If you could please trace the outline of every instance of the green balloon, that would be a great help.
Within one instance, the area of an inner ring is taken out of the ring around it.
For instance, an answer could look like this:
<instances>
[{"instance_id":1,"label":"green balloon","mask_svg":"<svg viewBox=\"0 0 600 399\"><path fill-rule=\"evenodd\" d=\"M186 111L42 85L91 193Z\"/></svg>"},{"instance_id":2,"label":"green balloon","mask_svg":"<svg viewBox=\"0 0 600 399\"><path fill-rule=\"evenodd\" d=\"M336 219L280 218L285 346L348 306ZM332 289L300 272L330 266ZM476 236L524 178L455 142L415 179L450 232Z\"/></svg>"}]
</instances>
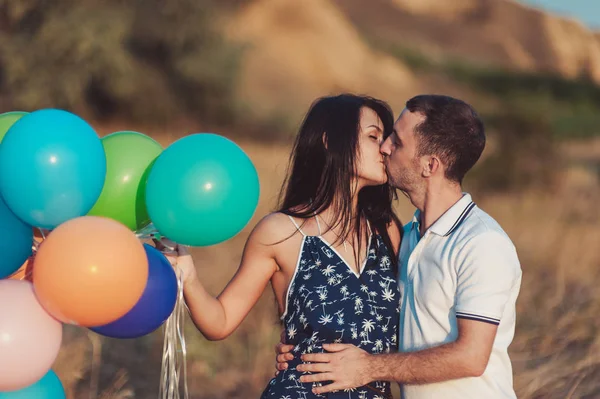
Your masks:
<instances>
[{"instance_id":1,"label":"green balloon","mask_svg":"<svg viewBox=\"0 0 600 399\"><path fill-rule=\"evenodd\" d=\"M0 114L0 141L1 143L7 132L13 124L17 121L22 117L28 114L28 112L16 111L8 112Z\"/></svg>"},{"instance_id":2,"label":"green balloon","mask_svg":"<svg viewBox=\"0 0 600 399\"><path fill-rule=\"evenodd\" d=\"M98 200L88 215L108 217L122 223L134 231L142 228L150 222L145 203L145 191L147 177L153 163L163 149L159 143L144 134L130 131L121 131L106 136L101 140L106 154L107 168L105 184Z\"/></svg>"}]
</instances>

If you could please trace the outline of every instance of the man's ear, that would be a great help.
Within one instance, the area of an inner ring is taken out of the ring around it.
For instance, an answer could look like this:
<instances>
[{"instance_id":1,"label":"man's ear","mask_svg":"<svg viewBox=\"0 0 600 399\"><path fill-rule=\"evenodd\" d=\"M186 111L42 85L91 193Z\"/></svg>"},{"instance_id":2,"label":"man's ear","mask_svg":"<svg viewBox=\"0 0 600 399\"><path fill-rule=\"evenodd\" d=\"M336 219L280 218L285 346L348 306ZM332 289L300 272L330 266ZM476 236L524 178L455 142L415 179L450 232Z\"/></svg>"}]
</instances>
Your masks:
<instances>
[{"instance_id":1,"label":"man's ear","mask_svg":"<svg viewBox=\"0 0 600 399\"><path fill-rule=\"evenodd\" d=\"M430 177L442 169L442 165L440 159L434 155L424 157L422 164L422 173L424 177Z\"/></svg>"},{"instance_id":2,"label":"man's ear","mask_svg":"<svg viewBox=\"0 0 600 399\"><path fill-rule=\"evenodd\" d=\"M325 132L323 132L322 137L323 144L326 150L328 149L327 138L327 133Z\"/></svg>"}]
</instances>

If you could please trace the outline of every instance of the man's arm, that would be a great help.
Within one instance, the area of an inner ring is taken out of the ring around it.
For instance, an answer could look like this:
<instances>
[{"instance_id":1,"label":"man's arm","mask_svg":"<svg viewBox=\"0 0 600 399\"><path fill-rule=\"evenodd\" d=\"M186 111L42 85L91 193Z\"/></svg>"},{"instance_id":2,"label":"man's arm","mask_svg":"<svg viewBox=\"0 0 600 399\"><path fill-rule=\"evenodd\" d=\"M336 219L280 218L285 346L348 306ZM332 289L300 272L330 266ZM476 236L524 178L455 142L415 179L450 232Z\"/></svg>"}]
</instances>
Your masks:
<instances>
[{"instance_id":1,"label":"man's arm","mask_svg":"<svg viewBox=\"0 0 600 399\"><path fill-rule=\"evenodd\" d=\"M331 384L314 388L313 392L318 394L362 386L376 380L395 381L405 384L425 384L481 375L487 367L498 325L458 318L459 338L454 342L417 352L372 355L352 345L332 344L322 346L331 353L302 355L302 360L313 364L303 364L296 367L300 371L308 371L318 373L300 377L300 382L313 382L334 381Z\"/></svg>"},{"instance_id":2,"label":"man's arm","mask_svg":"<svg viewBox=\"0 0 600 399\"><path fill-rule=\"evenodd\" d=\"M400 353L379 355L373 355L370 376L371 381L380 380L395 381L406 384L423 384L439 382L455 379L481 376L487 367L497 329L496 325L482 322L463 319L458 319L459 337L457 341L440 346L412 353Z\"/></svg>"},{"instance_id":3,"label":"man's arm","mask_svg":"<svg viewBox=\"0 0 600 399\"><path fill-rule=\"evenodd\" d=\"M314 392L321 393L361 386L375 380L397 381L406 384L421 384L439 382L454 379L479 376L485 371L490 356L498 326L506 305L514 288L520 283L521 272L515 248L505 235L492 231L487 231L462 244L456 260L457 281L455 313L457 318L458 336L456 341L418 352L380 355L370 355L366 352L351 345L324 345L325 350L336 353L305 355L301 359L320 364L300 365L298 370L318 372L323 374L303 376L300 381L334 381L329 385L317 388Z\"/></svg>"}]
</instances>

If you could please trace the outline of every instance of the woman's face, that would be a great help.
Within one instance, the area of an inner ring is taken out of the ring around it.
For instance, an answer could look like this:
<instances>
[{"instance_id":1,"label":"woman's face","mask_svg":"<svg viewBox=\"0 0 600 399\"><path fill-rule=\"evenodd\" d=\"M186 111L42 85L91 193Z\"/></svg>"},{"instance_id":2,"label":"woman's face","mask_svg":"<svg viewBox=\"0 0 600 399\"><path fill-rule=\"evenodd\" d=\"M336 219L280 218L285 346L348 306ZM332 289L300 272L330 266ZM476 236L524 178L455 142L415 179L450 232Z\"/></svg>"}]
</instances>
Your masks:
<instances>
[{"instance_id":1,"label":"woman's face","mask_svg":"<svg viewBox=\"0 0 600 399\"><path fill-rule=\"evenodd\" d=\"M360 127L358 135L358 146L357 175L359 187L381 185L387 182L387 175L383 156L380 151L380 146L383 140L384 125L375 111L367 107L361 108Z\"/></svg>"}]
</instances>

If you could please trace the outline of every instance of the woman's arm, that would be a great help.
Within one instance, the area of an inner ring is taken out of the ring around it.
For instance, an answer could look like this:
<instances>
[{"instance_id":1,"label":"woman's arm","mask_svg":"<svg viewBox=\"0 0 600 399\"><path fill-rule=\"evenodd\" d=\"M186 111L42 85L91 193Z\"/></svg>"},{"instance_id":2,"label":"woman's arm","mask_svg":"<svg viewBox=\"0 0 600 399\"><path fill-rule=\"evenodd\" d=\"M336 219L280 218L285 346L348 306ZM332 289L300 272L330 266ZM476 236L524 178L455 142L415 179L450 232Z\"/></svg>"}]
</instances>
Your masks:
<instances>
[{"instance_id":1,"label":"woman's arm","mask_svg":"<svg viewBox=\"0 0 600 399\"><path fill-rule=\"evenodd\" d=\"M177 267L182 270L184 281L184 297L194 323L200 332L209 340L222 340L231 334L241 323L259 299L274 273L279 269L275 259L275 243L279 241L274 215L270 215L261 220L251 233L245 246L240 266L233 278L217 298L210 295L200 281L196 272L192 258L189 254L181 254L177 259Z\"/></svg>"}]
</instances>

